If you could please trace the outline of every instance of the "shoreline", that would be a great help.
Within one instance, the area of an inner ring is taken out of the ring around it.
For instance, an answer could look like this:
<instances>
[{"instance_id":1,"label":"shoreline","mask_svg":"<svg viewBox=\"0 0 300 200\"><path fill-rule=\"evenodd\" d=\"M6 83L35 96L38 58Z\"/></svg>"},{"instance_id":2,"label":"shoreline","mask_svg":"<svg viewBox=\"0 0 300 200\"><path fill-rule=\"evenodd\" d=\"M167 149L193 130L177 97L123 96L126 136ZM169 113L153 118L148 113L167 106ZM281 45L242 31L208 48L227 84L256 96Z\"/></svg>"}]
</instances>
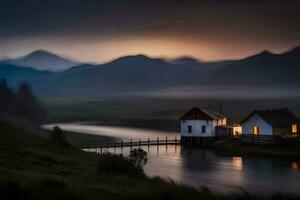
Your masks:
<instances>
[{"instance_id":1,"label":"shoreline","mask_svg":"<svg viewBox=\"0 0 300 200\"><path fill-rule=\"evenodd\" d=\"M300 139L295 142L295 144L288 146L267 146L251 144L242 144L241 140L237 138L229 138L224 140L215 142L205 147L191 147L194 148L205 148L214 150L219 156L230 157L234 156L259 157L263 157L282 158L291 159L291 158L295 159L300 160ZM71 145L75 145L81 143L79 142L84 142L97 141L105 143L119 142L122 138L94 134L74 131L68 131L64 130L67 138L71 144ZM130 128L141 129L140 127L128 126L116 126L114 127L126 128ZM164 130L150 129L144 129L151 131L151 130L156 131L162 131ZM42 128L40 128L44 131L50 133L50 130L46 130ZM93 123L93 125L97 125L97 123Z\"/></svg>"}]
</instances>

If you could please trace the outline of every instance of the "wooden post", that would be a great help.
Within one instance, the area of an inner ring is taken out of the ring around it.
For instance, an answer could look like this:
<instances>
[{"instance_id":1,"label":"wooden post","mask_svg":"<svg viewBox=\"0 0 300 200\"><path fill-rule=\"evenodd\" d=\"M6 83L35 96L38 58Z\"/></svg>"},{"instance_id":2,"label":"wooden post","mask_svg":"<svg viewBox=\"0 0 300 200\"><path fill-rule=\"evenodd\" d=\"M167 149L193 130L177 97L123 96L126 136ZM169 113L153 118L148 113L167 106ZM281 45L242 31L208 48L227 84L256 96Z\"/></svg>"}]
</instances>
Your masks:
<instances>
[{"instance_id":1,"label":"wooden post","mask_svg":"<svg viewBox=\"0 0 300 200\"><path fill-rule=\"evenodd\" d=\"M175 153L177 153L177 137L175 137Z\"/></svg>"},{"instance_id":2,"label":"wooden post","mask_svg":"<svg viewBox=\"0 0 300 200\"><path fill-rule=\"evenodd\" d=\"M148 139L148 146L147 151L149 154L150 141L149 137Z\"/></svg>"},{"instance_id":3,"label":"wooden post","mask_svg":"<svg viewBox=\"0 0 300 200\"><path fill-rule=\"evenodd\" d=\"M141 138L139 141L139 148L141 148Z\"/></svg>"},{"instance_id":4,"label":"wooden post","mask_svg":"<svg viewBox=\"0 0 300 200\"><path fill-rule=\"evenodd\" d=\"M130 150L132 150L132 138L130 141Z\"/></svg>"},{"instance_id":5,"label":"wooden post","mask_svg":"<svg viewBox=\"0 0 300 200\"><path fill-rule=\"evenodd\" d=\"M159 145L159 137L157 137L157 145Z\"/></svg>"},{"instance_id":6,"label":"wooden post","mask_svg":"<svg viewBox=\"0 0 300 200\"><path fill-rule=\"evenodd\" d=\"M166 153L167 155L168 143L168 139L166 135Z\"/></svg>"},{"instance_id":7,"label":"wooden post","mask_svg":"<svg viewBox=\"0 0 300 200\"><path fill-rule=\"evenodd\" d=\"M121 140L121 146L123 149L123 140Z\"/></svg>"}]
</instances>

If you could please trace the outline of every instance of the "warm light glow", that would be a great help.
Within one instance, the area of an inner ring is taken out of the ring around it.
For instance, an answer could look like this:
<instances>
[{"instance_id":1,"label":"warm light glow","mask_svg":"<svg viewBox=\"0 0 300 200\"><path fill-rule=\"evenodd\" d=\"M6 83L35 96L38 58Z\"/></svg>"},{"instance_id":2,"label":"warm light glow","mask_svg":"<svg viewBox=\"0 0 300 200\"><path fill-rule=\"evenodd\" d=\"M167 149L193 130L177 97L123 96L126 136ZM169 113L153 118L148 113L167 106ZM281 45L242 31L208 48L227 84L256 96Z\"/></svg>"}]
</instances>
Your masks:
<instances>
[{"instance_id":1,"label":"warm light glow","mask_svg":"<svg viewBox=\"0 0 300 200\"><path fill-rule=\"evenodd\" d=\"M242 133L242 127L239 125L235 125L233 128L233 135L241 135Z\"/></svg>"},{"instance_id":2,"label":"warm light glow","mask_svg":"<svg viewBox=\"0 0 300 200\"><path fill-rule=\"evenodd\" d=\"M236 169L241 170L242 170L243 166L243 161L242 157L233 157L233 164Z\"/></svg>"},{"instance_id":3,"label":"warm light glow","mask_svg":"<svg viewBox=\"0 0 300 200\"><path fill-rule=\"evenodd\" d=\"M250 55L253 55L261 51L266 48L257 47L241 44L241 49L230 48L226 44L226 49L222 50L220 48L220 43L217 43L213 40L197 38L185 38L173 36L165 36L147 35L145 36L120 36L100 38L92 38L89 40L74 40L74 38L48 38L47 40L40 38L17 39L1 41L0 55L6 55L10 57L19 57L41 48L75 60L82 62L103 63L108 62L123 56L140 54L144 54L150 57L159 58L161 57L170 59L182 56L191 56L206 61L211 61L231 59L240 59ZM274 48L268 48L275 52L281 52L287 50L293 46L289 46L278 51ZM10 48L16 42L20 48ZM242 48L246 46L249 48Z\"/></svg>"},{"instance_id":4,"label":"warm light glow","mask_svg":"<svg viewBox=\"0 0 300 200\"><path fill-rule=\"evenodd\" d=\"M254 126L253 129L253 134L255 135L259 135L259 127L258 126Z\"/></svg>"},{"instance_id":5,"label":"warm light glow","mask_svg":"<svg viewBox=\"0 0 300 200\"><path fill-rule=\"evenodd\" d=\"M294 162L291 164L291 168L294 170L298 170L298 167L299 169L298 163Z\"/></svg>"},{"instance_id":6,"label":"warm light glow","mask_svg":"<svg viewBox=\"0 0 300 200\"><path fill-rule=\"evenodd\" d=\"M293 124L292 127L292 133L294 134L298 132L297 128L297 124Z\"/></svg>"}]
</instances>

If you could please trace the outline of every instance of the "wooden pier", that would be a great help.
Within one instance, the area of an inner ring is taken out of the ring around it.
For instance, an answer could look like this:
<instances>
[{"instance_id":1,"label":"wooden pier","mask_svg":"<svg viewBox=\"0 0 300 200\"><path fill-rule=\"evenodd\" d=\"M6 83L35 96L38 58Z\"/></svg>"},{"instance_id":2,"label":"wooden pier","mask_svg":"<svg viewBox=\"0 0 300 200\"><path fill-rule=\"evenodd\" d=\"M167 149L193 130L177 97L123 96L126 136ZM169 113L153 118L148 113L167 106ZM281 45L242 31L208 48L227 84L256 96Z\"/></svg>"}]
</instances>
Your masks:
<instances>
[{"instance_id":1,"label":"wooden pier","mask_svg":"<svg viewBox=\"0 0 300 200\"><path fill-rule=\"evenodd\" d=\"M88 142L86 143L82 143L73 147L83 149L93 149L98 148L102 150L103 149L123 147L138 147L154 145L179 145L181 144L181 140L176 137L174 138L176 139L168 139L167 137L163 139L160 139L158 136L157 139L153 140L148 139L146 140L142 140L142 139L135 141L131 140L126 142L122 140L120 142L110 143L105 143L97 141Z\"/></svg>"}]
</instances>

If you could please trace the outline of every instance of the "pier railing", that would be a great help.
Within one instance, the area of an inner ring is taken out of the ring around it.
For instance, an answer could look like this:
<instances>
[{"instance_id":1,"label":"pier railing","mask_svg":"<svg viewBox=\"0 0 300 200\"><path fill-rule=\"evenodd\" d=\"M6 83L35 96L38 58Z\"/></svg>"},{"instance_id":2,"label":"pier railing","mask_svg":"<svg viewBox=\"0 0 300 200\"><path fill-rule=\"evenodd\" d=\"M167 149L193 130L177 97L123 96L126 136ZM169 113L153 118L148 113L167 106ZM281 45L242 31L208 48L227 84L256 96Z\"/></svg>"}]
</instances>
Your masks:
<instances>
[{"instance_id":1,"label":"pier railing","mask_svg":"<svg viewBox=\"0 0 300 200\"><path fill-rule=\"evenodd\" d=\"M137 147L155 145L179 145L181 144L181 140L176 137L173 139L168 139L168 137L162 139L158 137L156 139L152 139L152 140L148 138L147 140L141 140L143 139L136 140L132 140L132 139L128 141L121 140L120 142L107 143L103 143L103 141L91 141L82 143L74 146L76 148L82 149L99 148L108 148L127 147Z\"/></svg>"}]
</instances>

